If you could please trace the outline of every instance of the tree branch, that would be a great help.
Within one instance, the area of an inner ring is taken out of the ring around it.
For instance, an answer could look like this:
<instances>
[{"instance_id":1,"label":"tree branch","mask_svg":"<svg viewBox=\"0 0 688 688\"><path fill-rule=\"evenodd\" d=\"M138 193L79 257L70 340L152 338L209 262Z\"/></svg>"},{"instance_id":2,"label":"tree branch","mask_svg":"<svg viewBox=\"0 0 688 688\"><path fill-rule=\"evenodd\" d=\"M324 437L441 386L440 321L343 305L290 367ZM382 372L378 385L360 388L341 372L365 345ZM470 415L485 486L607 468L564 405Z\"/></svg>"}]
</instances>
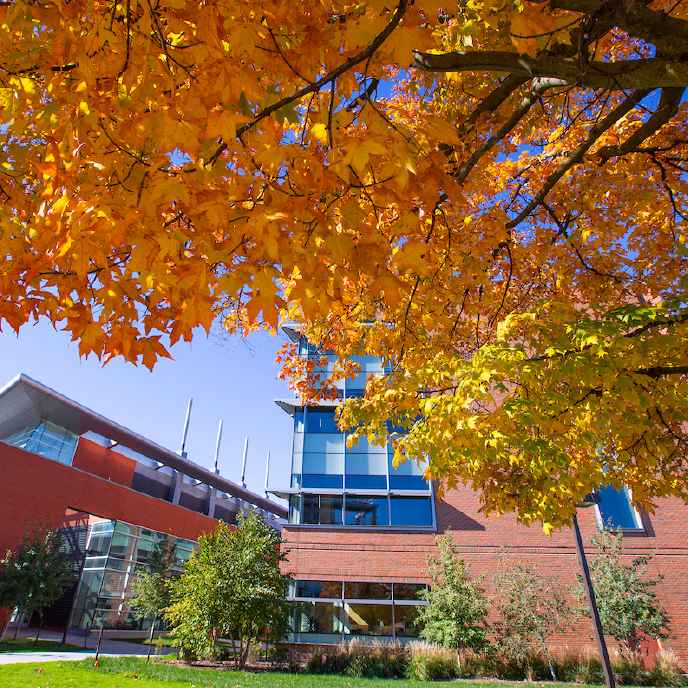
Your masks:
<instances>
[{"instance_id":1,"label":"tree branch","mask_svg":"<svg viewBox=\"0 0 688 688\"><path fill-rule=\"evenodd\" d=\"M564 175L576 164L582 161L585 154L603 133L638 105L640 101L650 93L651 89L637 90L627 98L603 119L592 127L587 137L559 167L551 174L534 198L529 202L519 215L507 224L507 228L513 228L525 220L534 209L543 203L549 192Z\"/></svg>"},{"instance_id":2,"label":"tree branch","mask_svg":"<svg viewBox=\"0 0 688 688\"><path fill-rule=\"evenodd\" d=\"M641 127L636 130L624 143L616 146L605 146L597 151L597 155L605 161L612 157L625 155L635 149L648 138L655 133L676 114L684 93L685 88L664 88L662 92L658 106L656 110Z\"/></svg>"},{"instance_id":3,"label":"tree branch","mask_svg":"<svg viewBox=\"0 0 688 688\"><path fill-rule=\"evenodd\" d=\"M688 87L688 59L651 58L613 62L592 61L586 63L583 71L579 59L546 53L535 58L525 55L504 51L475 51L432 54L415 51L413 67L428 72L454 72L475 71L502 72L527 78L546 78L561 79L566 85L597 89L621 90Z\"/></svg>"},{"instance_id":4,"label":"tree branch","mask_svg":"<svg viewBox=\"0 0 688 688\"><path fill-rule=\"evenodd\" d=\"M565 83L558 80L548 79L534 79L529 93L525 96L509 118L496 133L489 138L477 149L454 175L457 182L462 183L479 160L495 145L505 138L510 131L514 128L546 90L556 86L565 85Z\"/></svg>"},{"instance_id":5,"label":"tree branch","mask_svg":"<svg viewBox=\"0 0 688 688\"><path fill-rule=\"evenodd\" d=\"M608 15L614 25L631 35L655 46L661 55L682 55L688 52L688 21L651 9L641 0L614 0L603 7L600 0L549 0L549 8L560 9L590 14L603 10L603 14Z\"/></svg>"}]
</instances>

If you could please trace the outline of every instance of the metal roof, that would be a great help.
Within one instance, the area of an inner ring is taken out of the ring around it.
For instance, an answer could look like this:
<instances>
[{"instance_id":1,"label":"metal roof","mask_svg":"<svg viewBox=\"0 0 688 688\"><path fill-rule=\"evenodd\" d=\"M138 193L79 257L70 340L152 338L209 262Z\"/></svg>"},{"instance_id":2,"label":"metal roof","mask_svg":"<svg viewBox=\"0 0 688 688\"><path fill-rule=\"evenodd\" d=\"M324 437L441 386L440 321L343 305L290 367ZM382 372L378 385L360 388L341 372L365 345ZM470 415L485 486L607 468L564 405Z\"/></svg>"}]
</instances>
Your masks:
<instances>
[{"instance_id":1,"label":"metal roof","mask_svg":"<svg viewBox=\"0 0 688 688\"><path fill-rule=\"evenodd\" d=\"M256 494L173 452L102 416L21 373L0 390L0 438L6 438L40 420L45 420L79 435L92 431L174 469L186 475L282 518L287 518L288 512L286 508Z\"/></svg>"}]
</instances>

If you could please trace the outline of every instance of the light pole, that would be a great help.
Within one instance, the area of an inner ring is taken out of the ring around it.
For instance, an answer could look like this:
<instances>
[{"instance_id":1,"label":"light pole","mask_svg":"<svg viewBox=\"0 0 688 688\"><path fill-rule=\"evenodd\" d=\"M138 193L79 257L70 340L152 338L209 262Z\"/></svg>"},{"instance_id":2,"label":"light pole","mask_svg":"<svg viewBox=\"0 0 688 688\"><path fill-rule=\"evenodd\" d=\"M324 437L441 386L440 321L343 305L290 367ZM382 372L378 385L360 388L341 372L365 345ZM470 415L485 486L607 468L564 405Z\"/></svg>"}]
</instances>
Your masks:
<instances>
[{"instance_id":1,"label":"light pole","mask_svg":"<svg viewBox=\"0 0 688 688\"><path fill-rule=\"evenodd\" d=\"M583 577L584 588L587 596L598 648L601 658L605 681L607 688L615 688L615 682L600 620L587 562L584 551L582 538L578 523L576 514L574 514L572 524L576 545L576 550ZM577 506L584 508L592 506L601 502L599 494L593 492L586 495L582 503Z\"/></svg>"}]
</instances>

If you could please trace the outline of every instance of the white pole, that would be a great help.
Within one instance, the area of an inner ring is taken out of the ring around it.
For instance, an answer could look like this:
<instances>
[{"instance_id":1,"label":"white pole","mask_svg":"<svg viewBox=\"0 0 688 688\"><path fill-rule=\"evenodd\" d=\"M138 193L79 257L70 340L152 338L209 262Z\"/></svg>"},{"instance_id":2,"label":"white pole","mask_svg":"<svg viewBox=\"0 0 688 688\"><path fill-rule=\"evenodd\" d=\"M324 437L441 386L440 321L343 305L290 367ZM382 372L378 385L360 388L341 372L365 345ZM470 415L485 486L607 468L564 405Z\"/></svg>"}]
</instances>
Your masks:
<instances>
[{"instance_id":1,"label":"white pole","mask_svg":"<svg viewBox=\"0 0 688 688\"><path fill-rule=\"evenodd\" d=\"M190 419L190 415L193 401L193 397L189 399L183 431L182 442L181 446L180 455L185 458L186 457L185 448Z\"/></svg>"},{"instance_id":2,"label":"white pole","mask_svg":"<svg viewBox=\"0 0 688 688\"><path fill-rule=\"evenodd\" d=\"M264 494L265 498L268 498L268 488L269 472L270 456L270 452L267 453L266 466L265 475Z\"/></svg>"},{"instance_id":3,"label":"white pole","mask_svg":"<svg viewBox=\"0 0 688 688\"><path fill-rule=\"evenodd\" d=\"M247 456L249 439L247 436L245 439L243 458L241 480L243 488L246 488L245 476L246 468Z\"/></svg>"},{"instance_id":4,"label":"white pole","mask_svg":"<svg viewBox=\"0 0 688 688\"><path fill-rule=\"evenodd\" d=\"M215 458L214 463L214 470L215 474L219 475L218 463L220 447L222 432L223 422L224 421L220 420L216 444Z\"/></svg>"}]
</instances>

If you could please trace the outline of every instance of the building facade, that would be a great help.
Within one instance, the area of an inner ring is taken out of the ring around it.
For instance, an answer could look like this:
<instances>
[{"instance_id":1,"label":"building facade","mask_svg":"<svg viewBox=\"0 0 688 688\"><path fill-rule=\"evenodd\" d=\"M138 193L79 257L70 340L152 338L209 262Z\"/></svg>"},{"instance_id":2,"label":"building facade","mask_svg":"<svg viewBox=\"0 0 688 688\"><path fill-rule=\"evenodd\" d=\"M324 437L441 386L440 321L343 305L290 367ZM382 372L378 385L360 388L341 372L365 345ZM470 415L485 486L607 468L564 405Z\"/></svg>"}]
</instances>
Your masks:
<instances>
[{"instance_id":1,"label":"building facade","mask_svg":"<svg viewBox=\"0 0 688 688\"><path fill-rule=\"evenodd\" d=\"M279 399L276 403L295 418L291 486L274 492L289 500L289 521L281 533L290 557L285 567L294 577L294 642L322 644L360 636L403 641L415 634L412 622L419 605L417 592L426 586L427 557L436 552L436 537L449 531L473 578L484 574L487 593L493 590L493 578L501 568L501 548L509 547L513 556L535 563L540 571L557 579L564 588L576 584L579 569L572 532L564 530L547 537L538 526L528 527L519 524L513 515L485 518L477 496L470 488L445 491L441 500L435 486L423 479L423 467L413 463L393 467L391 446L346 447L346 438L333 419L338 400L306 408L298 399ZM677 652L683 665L688 667L688 591L682 575L688 562L688 507L678 499L661 500L654 514L638 511L631 505L629 492L603 488L601 505L579 511L579 521L585 540L604 522L625 534L625 558L656 553L651 563L651 574L665 576L656 590L667 612L673 637L664 644ZM340 399L361 395L368 376L385 373L381 361L368 358L359 360L363 370L356 380L337 383ZM582 647L593 644L591 623L581 620L575 632L554 640L554 644ZM314 354L295 330L286 330L299 344L303 356ZM321 375L331 374L331 360Z\"/></svg>"},{"instance_id":2,"label":"building facade","mask_svg":"<svg viewBox=\"0 0 688 688\"><path fill-rule=\"evenodd\" d=\"M82 575L81 584L72 586L70 603L57 614L56 626L64 626L68 621L75 627L106 625L112 628L131 628L135 622L128 606L135 567L143 563L161 533L177 541L180 566L201 533L212 531L220 519L233 525L240 510L257 509L267 521L279 530L288 510L190 461L187 457L164 448L21 374L0 391L0 551L14 548L29 522L39 522L65 528L74 551L81 557L77 568ZM7 609L0 617L0 629L9 615Z\"/></svg>"}]
</instances>

